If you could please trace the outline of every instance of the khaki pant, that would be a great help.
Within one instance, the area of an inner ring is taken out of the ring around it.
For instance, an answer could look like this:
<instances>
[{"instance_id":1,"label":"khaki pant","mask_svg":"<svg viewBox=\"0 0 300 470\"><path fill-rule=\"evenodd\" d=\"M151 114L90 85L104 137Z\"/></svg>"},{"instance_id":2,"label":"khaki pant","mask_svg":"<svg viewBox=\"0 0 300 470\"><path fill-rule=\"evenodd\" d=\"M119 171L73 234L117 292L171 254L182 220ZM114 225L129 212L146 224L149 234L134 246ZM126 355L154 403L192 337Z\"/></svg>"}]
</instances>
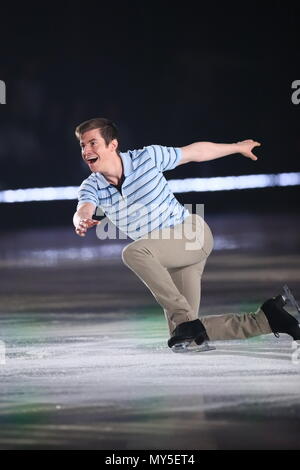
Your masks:
<instances>
[{"instance_id":1,"label":"khaki pant","mask_svg":"<svg viewBox=\"0 0 300 470\"><path fill-rule=\"evenodd\" d=\"M123 249L122 256L123 261L144 283L164 310L171 335L175 328L180 323L197 319L199 310L201 294L201 279L206 261L213 248L213 236L207 223L197 214L191 214L182 223L170 228L155 230L143 237L130 243ZM239 314L229 314L202 316L200 318L205 327L210 340L218 340L241 339L271 333L269 324L262 310L258 309L256 312Z\"/></svg>"}]
</instances>

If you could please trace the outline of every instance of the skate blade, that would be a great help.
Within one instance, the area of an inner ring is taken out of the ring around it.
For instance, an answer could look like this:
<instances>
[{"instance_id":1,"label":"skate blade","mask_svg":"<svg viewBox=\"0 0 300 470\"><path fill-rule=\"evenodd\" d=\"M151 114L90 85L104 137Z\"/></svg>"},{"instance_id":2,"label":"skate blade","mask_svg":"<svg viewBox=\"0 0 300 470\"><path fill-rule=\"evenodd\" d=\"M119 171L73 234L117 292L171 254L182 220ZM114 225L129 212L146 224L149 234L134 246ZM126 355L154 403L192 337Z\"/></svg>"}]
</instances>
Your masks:
<instances>
[{"instance_id":1,"label":"skate blade","mask_svg":"<svg viewBox=\"0 0 300 470\"><path fill-rule=\"evenodd\" d=\"M300 309L299 305L291 291L287 285L285 284L283 287L284 293L282 296L283 299L285 303L289 302L297 311L299 316L300 314Z\"/></svg>"},{"instance_id":2,"label":"skate blade","mask_svg":"<svg viewBox=\"0 0 300 470\"><path fill-rule=\"evenodd\" d=\"M181 342L183 343L178 343L176 344L171 348L173 352L178 353L204 352L214 350L216 350L216 347L210 345L209 343L205 342L200 345L195 345L191 346L191 342Z\"/></svg>"}]
</instances>

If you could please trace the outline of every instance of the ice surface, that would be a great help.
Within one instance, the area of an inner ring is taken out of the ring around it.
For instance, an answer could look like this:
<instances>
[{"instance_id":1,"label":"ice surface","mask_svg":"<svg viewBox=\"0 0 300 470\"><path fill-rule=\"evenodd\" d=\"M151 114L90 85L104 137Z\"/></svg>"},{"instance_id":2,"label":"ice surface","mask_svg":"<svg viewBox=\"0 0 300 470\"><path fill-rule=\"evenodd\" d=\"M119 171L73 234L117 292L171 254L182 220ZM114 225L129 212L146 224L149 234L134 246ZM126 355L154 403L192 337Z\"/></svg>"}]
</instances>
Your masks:
<instances>
[{"instance_id":1,"label":"ice surface","mask_svg":"<svg viewBox=\"0 0 300 470\"><path fill-rule=\"evenodd\" d=\"M75 236L71 228L36 231L32 230L0 234L2 252L0 256L0 340L5 347L5 363L0 360L0 449L7 449L212 449L300 449L300 347L286 335L276 338L272 334L242 341L215 342L216 350L201 353L174 354L167 346L168 332L162 310L144 284L120 262L122 246L129 242L100 242L90 234L83 240ZM255 311L261 302L281 292L283 284L287 283L299 301L300 280L299 231L300 219L285 214L254 216L247 214L208 219L215 237L217 247L210 256L203 275L200 315Z\"/></svg>"},{"instance_id":2,"label":"ice surface","mask_svg":"<svg viewBox=\"0 0 300 470\"><path fill-rule=\"evenodd\" d=\"M278 339L271 335L246 340L215 342L216 350L203 353L174 354L166 345L167 334L164 319L155 313L150 317L134 313L130 317L121 312L100 315L88 314L16 315L2 316L1 338L6 340L6 364L1 366L0 448L119 448L170 448L177 449L233 447L232 434L236 434L235 449L245 445L274 445L274 423L283 425L280 442L282 447L295 447L299 441L300 391L300 354L296 355L291 340L285 335ZM261 424L269 430L260 443L255 435L255 430ZM219 441L221 429L224 433L223 440Z\"/></svg>"}]
</instances>

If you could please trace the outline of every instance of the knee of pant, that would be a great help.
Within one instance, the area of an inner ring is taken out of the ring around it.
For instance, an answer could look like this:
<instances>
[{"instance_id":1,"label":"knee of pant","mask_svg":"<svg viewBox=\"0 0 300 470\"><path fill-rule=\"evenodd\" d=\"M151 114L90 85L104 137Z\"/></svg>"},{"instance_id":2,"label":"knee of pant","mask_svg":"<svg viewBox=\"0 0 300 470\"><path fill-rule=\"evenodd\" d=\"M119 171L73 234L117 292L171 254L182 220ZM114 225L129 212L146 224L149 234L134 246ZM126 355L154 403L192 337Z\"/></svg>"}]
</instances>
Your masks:
<instances>
[{"instance_id":1,"label":"knee of pant","mask_svg":"<svg viewBox=\"0 0 300 470\"><path fill-rule=\"evenodd\" d=\"M131 256L130 257L130 253L132 250L130 249L130 245L128 245L124 247L122 251L122 260L126 265L129 264Z\"/></svg>"},{"instance_id":2,"label":"knee of pant","mask_svg":"<svg viewBox=\"0 0 300 470\"><path fill-rule=\"evenodd\" d=\"M123 262L127 265L130 265L134 257L134 254L137 253L138 249L138 245L136 245L133 243L132 243L128 245L122 250L122 258Z\"/></svg>"},{"instance_id":3,"label":"knee of pant","mask_svg":"<svg viewBox=\"0 0 300 470\"><path fill-rule=\"evenodd\" d=\"M125 264L130 266L130 265L134 264L134 261L137 257L140 258L140 256L145 257L152 256L152 252L143 244L138 241L136 241L126 246L122 251L122 259Z\"/></svg>"}]
</instances>

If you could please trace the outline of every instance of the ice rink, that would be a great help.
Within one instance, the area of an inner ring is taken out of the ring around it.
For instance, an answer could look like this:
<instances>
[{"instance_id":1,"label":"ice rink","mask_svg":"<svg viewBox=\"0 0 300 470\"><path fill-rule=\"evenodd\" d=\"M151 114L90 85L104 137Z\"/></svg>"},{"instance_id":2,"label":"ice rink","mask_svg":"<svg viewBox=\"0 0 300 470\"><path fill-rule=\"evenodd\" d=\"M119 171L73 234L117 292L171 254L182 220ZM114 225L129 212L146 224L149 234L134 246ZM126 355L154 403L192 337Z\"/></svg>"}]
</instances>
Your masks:
<instances>
[{"instance_id":1,"label":"ice rink","mask_svg":"<svg viewBox=\"0 0 300 470\"><path fill-rule=\"evenodd\" d=\"M121 250L130 240L98 240L92 232L84 239L74 236L71 226L67 228L33 230L2 233L0 262L1 278L0 294L2 351L0 369L1 376L0 441L1 449L252 449L300 449L300 352L289 336L268 335L246 340L215 342L216 350L202 353L174 354L167 346L168 332L162 309L142 282L121 262ZM245 215L205 217L215 236L215 247L207 262L203 277L200 315L246 312L253 312L266 299L281 292L282 285L286 282L300 300L299 216L265 214L258 216Z\"/></svg>"}]
</instances>

